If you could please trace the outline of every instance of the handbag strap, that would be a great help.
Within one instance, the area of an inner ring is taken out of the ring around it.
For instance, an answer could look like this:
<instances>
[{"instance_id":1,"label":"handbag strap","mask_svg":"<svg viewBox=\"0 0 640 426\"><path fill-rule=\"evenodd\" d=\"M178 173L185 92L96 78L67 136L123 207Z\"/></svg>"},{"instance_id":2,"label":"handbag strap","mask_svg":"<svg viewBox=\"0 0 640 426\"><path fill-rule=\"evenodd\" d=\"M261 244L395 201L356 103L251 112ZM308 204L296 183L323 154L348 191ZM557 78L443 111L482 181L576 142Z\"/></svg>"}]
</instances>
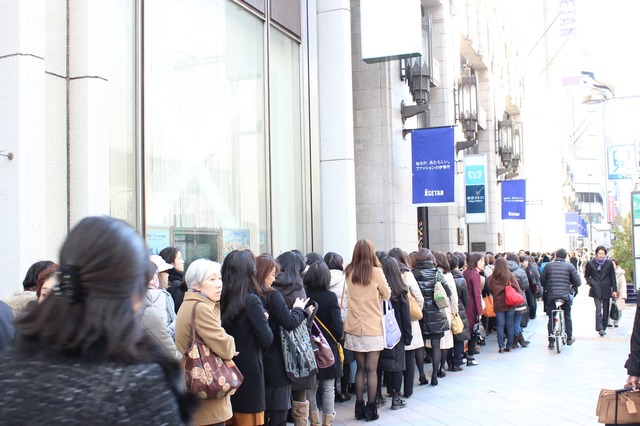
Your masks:
<instances>
[{"instance_id":1,"label":"handbag strap","mask_svg":"<svg viewBox=\"0 0 640 426\"><path fill-rule=\"evenodd\" d=\"M331 332L329 330L316 315L315 321L314 319L314 324L318 327L316 323L316 322L320 324L322 327L330 336L334 341L337 345L338 343L337 341Z\"/></svg>"},{"instance_id":2,"label":"handbag strap","mask_svg":"<svg viewBox=\"0 0 640 426\"><path fill-rule=\"evenodd\" d=\"M200 301L196 301L193 306L192 310L191 319L191 337L189 346L189 350L195 343L196 336L195 325L195 317L197 304L201 303Z\"/></svg>"},{"instance_id":3,"label":"handbag strap","mask_svg":"<svg viewBox=\"0 0 640 426\"><path fill-rule=\"evenodd\" d=\"M345 282L344 281L341 297L340 303L339 305L341 311L342 309L343 302L344 298L345 290L347 284L346 283L346 279Z\"/></svg>"}]
</instances>

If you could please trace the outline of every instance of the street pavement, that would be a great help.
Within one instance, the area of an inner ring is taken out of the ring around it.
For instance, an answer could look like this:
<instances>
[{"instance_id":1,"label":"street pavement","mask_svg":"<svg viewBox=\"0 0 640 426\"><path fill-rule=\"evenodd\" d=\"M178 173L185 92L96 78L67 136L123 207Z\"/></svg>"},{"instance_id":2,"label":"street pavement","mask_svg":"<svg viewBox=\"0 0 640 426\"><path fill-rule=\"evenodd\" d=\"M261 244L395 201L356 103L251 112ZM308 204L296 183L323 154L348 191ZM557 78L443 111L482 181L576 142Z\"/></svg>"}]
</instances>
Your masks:
<instances>
[{"instance_id":1,"label":"street pavement","mask_svg":"<svg viewBox=\"0 0 640 426\"><path fill-rule=\"evenodd\" d=\"M478 366L464 368L462 372L447 372L446 378L440 378L438 386L415 386L413 395L407 401L407 408L391 411L391 397L378 411L380 418L369 425L545 425L598 425L595 409L600 388L622 388L627 376L624 367L629 351L629 344L636 307L633 303L625 306L619 328L608 328L605 336L601 338L595 330L595 309L593 300L587 296L588 286L582 286L572 308L575 343L571 346L565 346L560 354L547 348L546 314L542 310L542 302L538 303L537 319L530 321L524 332L525 338L532 342L527 348L521 348L499 355L495 331L488 336L486 346L479 346L481 353L475 357L479 362ZM347 403L336 403L336 425L357 425L366 421L356 421L354 415L355 394ZM430 378L431 368L429 363L424 369Z\"/></svg>"}]
</instances>

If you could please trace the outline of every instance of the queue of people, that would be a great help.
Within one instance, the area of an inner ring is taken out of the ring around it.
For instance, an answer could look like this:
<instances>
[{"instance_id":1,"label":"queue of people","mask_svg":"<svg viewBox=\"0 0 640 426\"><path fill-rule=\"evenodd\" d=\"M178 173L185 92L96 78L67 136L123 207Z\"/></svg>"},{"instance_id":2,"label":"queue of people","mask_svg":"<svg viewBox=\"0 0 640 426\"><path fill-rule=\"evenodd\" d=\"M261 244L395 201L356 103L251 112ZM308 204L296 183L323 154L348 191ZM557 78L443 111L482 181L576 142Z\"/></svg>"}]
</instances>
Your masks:
<instances>
[{"instance_id":1,"label":"queue of people","mask_svg":"<svg viewBox=\"0 0 640 426\"><path fill-rule=\"evenodd\" d=\"M87 423L99 417L142 424L255 425L285 425L288 419L296 425L332 425L335 419L335 403L347 402L355 394L354 417L359 420L378 420L378 408L386 403L384 388L394 411L406 407L416 385L436 385L449 374L478 366L479 346L485 345L483 329L497 332L498 354L529 346L521 330L530 319L535 319L537 299L542 298L548 313L556 299L563 298L569 343L573 343L570 303L580 284L578 272L562 248L539 263L526 253L485 254L432 252L424 247L408 254L399 248L378 252L371 241L359 240L346 267L339 253L316 254L289 250L275 258L268 254L255 255L249 250L235 250L225 256L222 264L206 259L194 259L187 265L178 247L168 247L153 256L133 228L121 221L106 217L89 217L77 224L61 248L59 263L37 262L24 277L37 297L16 311L0 304L0 354L0 382L12 381L12 393L0 392L0 416L15 411L10 407L27 403L27 390L35 381L46 383L51 392L40 400L40 412L21 411L13 418L16 424L30 424L43 414L64 422ZM201 399L187 390L184 374L185 359L194 336L222 360L232 360L244 378L237 391ZM584 262L584 274L596 306L596 330L602 335L610 325L608 312L611 297L624 304L626 281L616 261L607 260L605 248L597 248L594 259ZM293 381L285 365L292 357L281 343L282 334L298 329L304 324L312 336L323 334L335 362ZM398 332L398 343L388 345L385 309L392 309ZM506 293L520 295L515 304ZM105 399L95 405L98 395ZM428 375L425 364L432 365Z\"/></svg>"}]
</instances>

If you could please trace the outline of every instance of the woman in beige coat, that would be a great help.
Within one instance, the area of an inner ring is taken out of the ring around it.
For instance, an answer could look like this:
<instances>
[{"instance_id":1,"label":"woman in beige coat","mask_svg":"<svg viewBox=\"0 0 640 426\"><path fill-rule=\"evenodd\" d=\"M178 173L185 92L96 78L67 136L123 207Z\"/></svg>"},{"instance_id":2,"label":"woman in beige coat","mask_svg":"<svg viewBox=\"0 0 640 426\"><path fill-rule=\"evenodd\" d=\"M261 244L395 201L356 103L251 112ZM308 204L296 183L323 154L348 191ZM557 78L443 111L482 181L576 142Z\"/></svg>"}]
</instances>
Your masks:
<instances>
[{"instance_id":1,"label":"woman in beige coat","mask_svg":"<svg viewBox=\"0 0 640 426\"><path fill-rule=\"evenodd\" d=\"M192 310L196 308L195 319L195 327L196 335L215 353L222 359L232 359L236 352L235 342L233 337L227 334L221 325L220 298L223 284L220 271L221 267L219 263L204 259L198 259L191 263L185 275L185 280L189 290L185 293L183 302L178 312L176 320L176 347L182 353L187 351L191 336L191 326ZM224 425L225 421L231 418L233 414L229 395L223 398L203 400L195 415L194 425Z\"/></svg>"},{"instance_id":2,"label":"woman in beige coat","mask_svg":"<svg viewBox=\"0 0 640 426\"><path fill-rule=\"evenodd\" d=\"M381 300L389 300L391 292L380 263L376 256L373 242L366 240L359 240L355 245L351 262L345 269L348 305L347 316L344 327L345 337L345 348L353 351L357 362L355 415L356 419L375 420L379 418L375 401L377 385L377 367L380 353L385 346L382 324L382 309ZM365 384L366 380L368 402L366 407L363 399Z\"/></svg>"},{"instance_id":3,"label":"woman in beige coat","mask_svg":"<svg viewBox=\"0 0 640 426\"><path fill-rule=\"evenodd\" d=\"M625 270L620 267L618 259L612 258L612 262L614 263L615 269L617 288L617 298L612 299L612 303L616 303L617 306L620 311L624 310L625 308L627 296L627 287L625 274ZM619 320L613 320L609 318L608 326L619 327Z\"/></svg>"}]
</instances>

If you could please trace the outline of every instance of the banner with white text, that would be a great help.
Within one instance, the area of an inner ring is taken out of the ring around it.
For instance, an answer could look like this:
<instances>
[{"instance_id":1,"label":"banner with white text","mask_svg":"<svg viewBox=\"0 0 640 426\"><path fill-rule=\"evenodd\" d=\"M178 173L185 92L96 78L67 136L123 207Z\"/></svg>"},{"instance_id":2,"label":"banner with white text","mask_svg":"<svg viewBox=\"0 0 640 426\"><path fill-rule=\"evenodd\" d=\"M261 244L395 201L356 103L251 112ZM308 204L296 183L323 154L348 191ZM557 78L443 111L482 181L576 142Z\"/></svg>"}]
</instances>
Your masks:
<instances>
[{"instance_id":1,"label":"banner with white text","mask_svg":"<svg viewBox=\"0 0 640 426\"><path fill-rule=\"evenodd\" d=\"M412 183L413 205L422 206L450 204L455 201L455 158L454 127L438 127L432 128L415 130L411 133L412 143Z\"/></svg>"},{"instance_id":2,"label":"banner with white text","mask_svg":"<svg viewBox=\"0 0 640 426\"><path fill-rule=\"evenodd\" d=\"M526 181L522 179L518 180L506 180L501 182L502 190L502 219L522 220L526 219Z\"/></svg>"}]
</instances>

